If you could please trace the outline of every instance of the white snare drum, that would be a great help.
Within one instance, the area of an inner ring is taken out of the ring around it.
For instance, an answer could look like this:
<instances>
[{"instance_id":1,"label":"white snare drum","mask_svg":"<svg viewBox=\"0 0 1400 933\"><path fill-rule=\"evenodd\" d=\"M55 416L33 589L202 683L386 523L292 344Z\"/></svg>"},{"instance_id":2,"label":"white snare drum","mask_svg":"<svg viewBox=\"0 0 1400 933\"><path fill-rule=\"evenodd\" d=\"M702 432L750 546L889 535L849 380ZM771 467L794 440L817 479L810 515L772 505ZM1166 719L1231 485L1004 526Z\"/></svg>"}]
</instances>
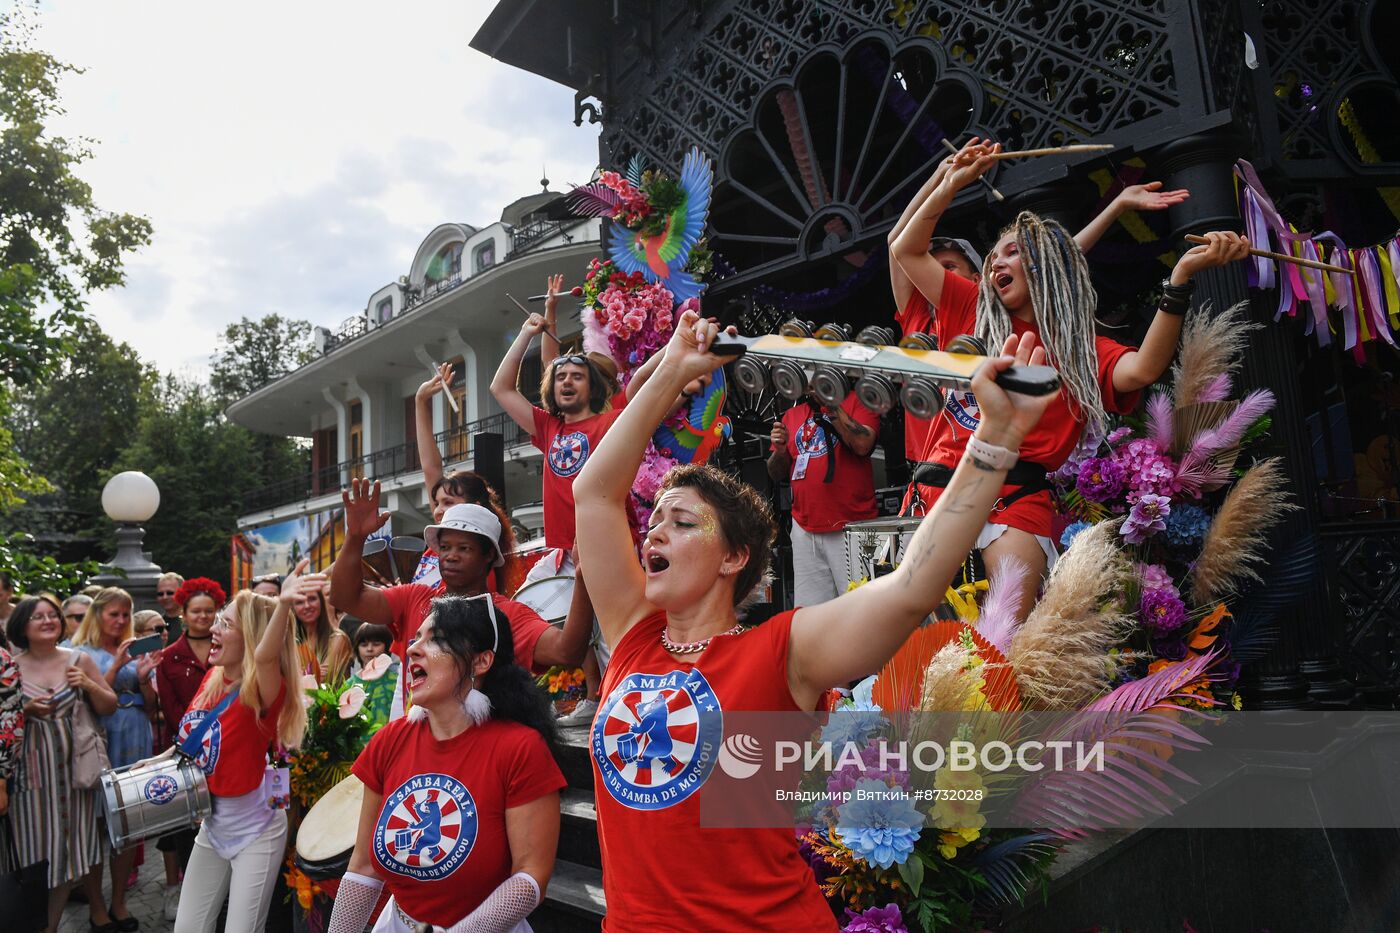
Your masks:
<instances>
[{"instance_id":1,"label":"white snare drum","mask_svg":"<svg viewBox=\"0 0 1400 933\"><path fill-rule=\"evenodd\" d=\"M862 579L873 580L875 564L897 565L902 554L901 535L912 535L922 519L918 517L886 517L846 524L844 535L847 562L847 584Z\"/></svg>"},{"instance_id":2,"label":"white snare drum","mask_svg":"<svg viewBox=\"0 0 1400 933\"><path fill-rule=\"evenodd\" d=\"M345 872L356 841L364 792L364 786L358 777L352 775L339 782L317 801L305 815L297 832L295 862L314 882L341 878Z\"/></svg>"},{"instance_id":3,"label":"white snare drum","mask_svg":"<svg viewBox=\"0 0 1400 933\"><path fill-rule=\"evenodd\" d=\"M521 587L511 598L532 608L545 620L551 623L561 623L566 619L572 599L575 580L574 576L553 576L536 580Z\"/></svg>"},{"instance_id":4,"label":"white snare drum","mask_svg":"<svg viewBox=\"0 0 1400 933\"><path fill-rule=\"evenodd\" d=\"M191 828L197 821L208 817L211 812L211 800L204 773L198 765L181 755L107 771L101 775L102 798L106 823L113 850L119 850L143 839Z\"/></svg>"}]
</instances>

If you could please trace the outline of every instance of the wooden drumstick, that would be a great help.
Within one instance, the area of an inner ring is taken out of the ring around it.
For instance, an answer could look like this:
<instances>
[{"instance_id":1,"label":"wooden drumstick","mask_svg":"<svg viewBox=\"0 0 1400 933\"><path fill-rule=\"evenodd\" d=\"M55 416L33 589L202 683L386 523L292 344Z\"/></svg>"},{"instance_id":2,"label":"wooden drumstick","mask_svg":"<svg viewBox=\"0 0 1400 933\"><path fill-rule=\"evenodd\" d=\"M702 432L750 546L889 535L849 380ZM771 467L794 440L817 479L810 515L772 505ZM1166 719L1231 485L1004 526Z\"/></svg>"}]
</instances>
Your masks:
<instances>
[{"instance_id":1,"label":"wooden drumstick","mask_svg":"<svg viewBox=\"0 0 1400 933\"><path fill-rule=\"evenodd\" d=\"M1263 257L1325 271L1344 273L1350 275L1354 275L1354 270L1272 251L1250 248L1249 253L1255 256ZM1211 241L1207 237L1189 234L1184 237L1189 242L1199 244L1207 244Z\"/></svg>"},{"instance_id":2,"label":"wooden drumstick","mask_svg":"<svg viewBox=\"0 0 1400 933\"><path fill-rule=\"evenodd\" d=\"M533 313L518 300L508 292L505 296L514 303L522 312L526 314L527 318ZM558 342L558 338L555 333L546 329L543 332L548 334Z\"/></svg>"},{"instance_id":3,"label":"wooden drumstick","mask_svg":"<svg viewBox=\"0 0 1400 933\"><path fill-rule=\"evenodd\" d=\"M996 189L985 175L981 175L978 179L997 201L1004 202L1005 198L1003 194ZM944 137L941 143L954 155L958 154L959 150L948 138Z\"/></svg>"},{"instance_id":4,"label":"wooden drumstick","mask_svg":"<svg viewBox=\"0 0 1400 933\"><path fill-rule=\"evenodd\" d=\"M997 160L1090 152L1099 152L1112 150L1117 147L1111 144L1069 144L1063 146L994 153L990 157Z\"/></svg>"},{"instance_id":5,"label":"wooden drumstick","mask_svg":"<svg viewBox=\"0 0 1400 933\"><path fill-rule=\"evenodd\" d=\"M454 413L460 413L460 409L456 400L451 391L450 385L444 380L442 391L450 405ZM434 365L429 367L435 376L438 368Z\"/></svg>"}]
</instances>

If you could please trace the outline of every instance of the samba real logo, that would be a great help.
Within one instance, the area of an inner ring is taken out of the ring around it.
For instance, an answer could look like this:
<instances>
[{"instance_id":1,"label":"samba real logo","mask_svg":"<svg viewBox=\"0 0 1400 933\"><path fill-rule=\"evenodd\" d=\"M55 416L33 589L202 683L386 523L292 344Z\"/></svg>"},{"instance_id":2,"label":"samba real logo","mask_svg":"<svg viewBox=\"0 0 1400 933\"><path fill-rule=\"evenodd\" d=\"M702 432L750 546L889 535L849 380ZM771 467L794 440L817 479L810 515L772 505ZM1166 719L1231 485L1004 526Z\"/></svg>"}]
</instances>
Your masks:
<instances>
[{"instance_id":1,"label":"samba real logo","mask_svg":"<svg viewBox=\"0 0 1400 933\"><path fill-rule=\"evenodd\" d=\"M458 868L470 853L477 835L478 821L474 800L465 786L451 776L435 773L415 775L385 797L374 835L373 846L379 864L389 871L419 880L444 879Z\"/></svg>"},{"instance_id":2,"label":"samba real logo","mask_svg":"<svg viewBox=\"0 0 1400 933\"><path fill-rule=\"evenodd\" d=\"M607 792L622 805L639 810L661 810L682 802L702 786L714 769L723 733L723 714L718 701L701 671L677 671L661 674L633 673L619 683L599 710L591 731L591 749Z\"/></svg>"}]
</instances>

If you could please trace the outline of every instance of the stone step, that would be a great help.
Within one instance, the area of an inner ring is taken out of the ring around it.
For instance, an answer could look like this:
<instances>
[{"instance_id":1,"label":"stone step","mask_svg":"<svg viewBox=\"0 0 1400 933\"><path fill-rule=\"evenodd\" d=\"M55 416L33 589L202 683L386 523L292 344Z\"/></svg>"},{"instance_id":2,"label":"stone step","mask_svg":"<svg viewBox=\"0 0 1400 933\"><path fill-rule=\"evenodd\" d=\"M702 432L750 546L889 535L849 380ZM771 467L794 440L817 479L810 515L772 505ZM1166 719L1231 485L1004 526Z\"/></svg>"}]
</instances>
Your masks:
<instances>
[{"instance_id":1,"label":"stone step","mask_svg":"<svg viewBox=\"0 0 1400 933\"><path fill-rule=\"evenodd\" d=\"M593 773L588 747L588 726L559 727L559 740L555 759L570 787L586 790L591 793L593 789Z\"/></svg>"},{"instance_id":2,"label":"stone step","mask_svg":"<svg viewBox=\"0 0 1400 933\"><path fill-rule=\"evenodd\" d=\"M601 857L597 827L597 815L592 791L576 788L566 788L561 794L561 825L558 852L558 858L568 862L596 869L601 868Z\"/></svg>"},{"instance_id":3,"label":"stone step","mask_svg":"<svg viewBox=\"0 0 1400 933\"><path fill-rule=\"evenodd\" d=\"M601 921L606 909L602 885L602 874L598 868L576 864L570 861L560 860L556 864L544 901L527 919L535 933L593 933L601 929Z\"/></svg>"}]
</instances>

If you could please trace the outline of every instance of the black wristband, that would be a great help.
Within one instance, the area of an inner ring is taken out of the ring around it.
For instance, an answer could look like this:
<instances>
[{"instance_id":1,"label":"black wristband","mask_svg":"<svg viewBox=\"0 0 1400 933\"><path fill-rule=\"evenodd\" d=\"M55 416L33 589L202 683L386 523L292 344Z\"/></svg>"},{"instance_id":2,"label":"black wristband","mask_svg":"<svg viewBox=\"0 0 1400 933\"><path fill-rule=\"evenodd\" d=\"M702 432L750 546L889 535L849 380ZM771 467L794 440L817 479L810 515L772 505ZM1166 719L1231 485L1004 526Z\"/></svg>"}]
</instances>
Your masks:
<instances>
[{"instance_id":1,"label":"black wristband","mask_svg":"<svg viewBox=\"0 0 1400 933\"><path fill-rule=\"evenodd\" d=\"M1180 317L1186 315L1189 309L1189 302L1185 301L1178 301L1164 296L1157 309L1158 312Z\"/></svg>"}]
</instances>

